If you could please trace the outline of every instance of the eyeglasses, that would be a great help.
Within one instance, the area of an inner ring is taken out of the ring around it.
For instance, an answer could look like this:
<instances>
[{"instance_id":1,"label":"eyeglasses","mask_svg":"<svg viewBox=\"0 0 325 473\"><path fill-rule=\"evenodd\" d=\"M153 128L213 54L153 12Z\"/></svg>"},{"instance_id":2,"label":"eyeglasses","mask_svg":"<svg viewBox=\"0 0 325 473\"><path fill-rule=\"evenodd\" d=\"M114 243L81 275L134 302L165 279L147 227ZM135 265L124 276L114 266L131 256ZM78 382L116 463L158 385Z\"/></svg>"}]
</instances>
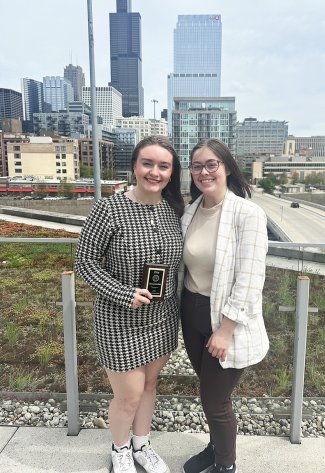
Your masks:
<instances>
[{"instance_id":1,"label":"eyeglasses","mask_svg":"<svg viewBox=\"0 0 325 473\"><path fill-rule=\"evenodd\" d=\"M191 164L189 167L190 170L193 175L200 175L204 167L209 173L215 173L219 168L220 164L224 163L221 161L216 160L214 161L209 161L204 164L196 163Z\"/></svg>"}]
</instances>

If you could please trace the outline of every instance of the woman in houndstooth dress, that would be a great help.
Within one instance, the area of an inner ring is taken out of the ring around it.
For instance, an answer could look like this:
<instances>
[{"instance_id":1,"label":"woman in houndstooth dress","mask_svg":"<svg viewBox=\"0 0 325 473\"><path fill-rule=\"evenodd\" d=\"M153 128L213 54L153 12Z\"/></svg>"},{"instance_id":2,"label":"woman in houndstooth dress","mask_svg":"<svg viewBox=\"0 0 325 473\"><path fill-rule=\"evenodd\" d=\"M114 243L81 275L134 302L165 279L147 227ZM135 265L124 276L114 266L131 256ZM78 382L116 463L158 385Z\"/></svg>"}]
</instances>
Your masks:
<instances>
[{"instance_id":1,"label":"woman in houndstooth dress","mask_svg":"<svg viewBox=\"0 0 325 473\"><path fill-rule=\"evenodd\" d=\"M114 395L109 408L109 418L113 441L112 458L115 473L124 472L135 473L134 459L150 473L164 473L169 471L165 463L152 448L148 439L155 400L155 386L160 371L177 345L178 321L179 317L176 300L176 277L182 253L182 238L180 226L180 218L183 208L183 201L180 191L180 166L176 153L165 137L147 137L137 145L132 156L132 165L137 184L134 189L100 201L95 204L82 229L76 257L76 271L96 292L94 323L96 346L99 362L105 367ZM144 263L163 263L169 266L164 299L160 301L153 301L149 290L141 288ZM132 445L129 440L130 426L133 430Z\"/></svg>"}]
</instances>

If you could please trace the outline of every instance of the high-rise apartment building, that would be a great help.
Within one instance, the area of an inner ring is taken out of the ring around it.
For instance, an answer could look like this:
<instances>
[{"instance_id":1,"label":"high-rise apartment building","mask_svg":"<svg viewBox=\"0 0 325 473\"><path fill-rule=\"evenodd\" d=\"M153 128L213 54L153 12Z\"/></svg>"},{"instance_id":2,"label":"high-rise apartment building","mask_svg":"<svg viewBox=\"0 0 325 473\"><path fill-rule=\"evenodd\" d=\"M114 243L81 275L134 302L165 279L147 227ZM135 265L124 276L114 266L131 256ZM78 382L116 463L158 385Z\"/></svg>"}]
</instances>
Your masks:
<instances>
[{"instance_id":1,"label":"high-rise apartment building","mask_svg":"<svg viewBox=\"0 0 325 473\"><path fill-rule=\"evenodd\" d=\"M259 121L255 118L247 118L242 122L238 122L236 126L236 157L239 158L250 155L271 154L279 156L283 153L284 148L284 144L288 136L288 123L285 121L270 120L266 121Z\"/></svg>"},{"instance_id":2,"label":"high-rise apartment building","mask_svg":"<svg viewBox=\"0 0 325 473\"><path fill-rule=\"evenodd\" d=\"M110 126L114 126L116 118L122 116L122 97L121 93L112 86L106 87L96 87L96 101L97 115L101 117L103 121L103 125ZM91 98L90 87L83 87L82 101L87 105L91 107Z\"/></svg>"},{"instance_id":3,"label":"high-rise apartment building","mask_svg":"<svg viewBox=\"0 0 325 473\"><path fill-rule=\"evenodd\" d=\"M110 43L111 85L116 89L121 92L123 100L123 109L122 114L124 117L144 115L144 94L142 84L142 63L141 40L141 17L139 13L131 11L131 0L116 0L116 5L117 13L109 13L110 31Z\"/></svg>"},{"instance_id":4,"label":"high-rise apartment building","mask_svg":"<svg viewBox=\"0 0 325 473\"><path fill-rule=\"evenodd\" d=\"M0 120L5 119L18 119L23 120L23 115L22 94L14 90L5 88L0 88Z\"/></svg>"},{"instance_id":5,"label":"high-rise apartment building","mask_svg":"<svg viewBox=\"0 0 325 473\"><path fill-rule=\"evenodd\" d=\"M67 109L68 103L73 101L73 89L70 81L62 77L56 76L47 76L43 78L43 87L44 101L52 105L52 111L56 111L63 110Z\"/></svg>"},{"instance_id":6,"label":"high-rise apartment building","mask_svg":"<svg viewBox=\"0 0 325 473\"><path fill-rule=\"evenodd\" d=\"M85 85L85 76L81 67L82 66L75 66L71 64L70 64L65 67L64 72L64 78L70 81L71 84L73 89L74 97L74 101L81 101L82 99L82 89Z\"/></svg>"},{"instance_id":7,"label":"high-rise apartment building","mask_svg":"<svg viewBox=\"0 0 325 473\"><path fill-rule=\"evenodd\" d=\"M221 15L180 15L174 33L174 72L168 75L168 129L170 134L172 130L172 121L173 97L220 97L221 69L221 52L222 30Z\"/></svg>"},{"instance_id":8,"label":"high-rise apartment building","mask_svg":"<svg viewBox=\"0 0 325 473\"><path fill-rule=\"evenodd\" d=\"M43 83L39 81L33 79L25 78L21 78L21 85L23 105L23 114L24 120L31 121L33 117L33 113L42 113L43 111L44 98L43 93Z\"/></svg>"},{"instance_id":9,"label":"high-rise apartment building","mask_svg":"<svg viewBox=\"0 0 325 473\"><path fill-rule=\"evenodd\" d=\"M182 188L185 192L189 189L190 177L188 170L190 152L197 143L211 137L216 138L225 143L233 154L235 150L235 131L237 116L234 97L213 97L209 98L201 97L191 98L181 97L179 98L175 97L172 119L173 126L172 130L174 147L180 159L182 169Z\"/></svg>"}]
</instances>

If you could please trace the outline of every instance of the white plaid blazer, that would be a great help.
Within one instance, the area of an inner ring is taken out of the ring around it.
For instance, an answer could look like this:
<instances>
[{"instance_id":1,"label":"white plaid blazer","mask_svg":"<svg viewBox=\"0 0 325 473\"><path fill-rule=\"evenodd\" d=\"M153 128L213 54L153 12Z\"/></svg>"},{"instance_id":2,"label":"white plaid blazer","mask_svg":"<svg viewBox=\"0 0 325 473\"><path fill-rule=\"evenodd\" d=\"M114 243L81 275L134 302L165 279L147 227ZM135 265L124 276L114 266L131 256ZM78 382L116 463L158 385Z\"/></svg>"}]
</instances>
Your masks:
<instances>
[{"instance_id":1,"label":"white plaid blazer","mask_svg":"<svg viewBox=\"0 0 325 473\"><path fill-rule=\"evenodd\" d=\"M222 207L216 248L215 263L211 293L211 323L213 332L219 327L224 315L237 323L226 360L220 363L223 368L241 368L255 364L263 359L269 349L269 343L262 314L262 293L265 277L265 262L268 244L266 215L262 209L251 201L237 196L228 189ZM186 207L182 219L182 231L184 239L188 227L202 199L201 195L196 201ZM179 290L181 291L184 278L184 267L182 263L179 275Z\"/></svg>"}]
</instances>

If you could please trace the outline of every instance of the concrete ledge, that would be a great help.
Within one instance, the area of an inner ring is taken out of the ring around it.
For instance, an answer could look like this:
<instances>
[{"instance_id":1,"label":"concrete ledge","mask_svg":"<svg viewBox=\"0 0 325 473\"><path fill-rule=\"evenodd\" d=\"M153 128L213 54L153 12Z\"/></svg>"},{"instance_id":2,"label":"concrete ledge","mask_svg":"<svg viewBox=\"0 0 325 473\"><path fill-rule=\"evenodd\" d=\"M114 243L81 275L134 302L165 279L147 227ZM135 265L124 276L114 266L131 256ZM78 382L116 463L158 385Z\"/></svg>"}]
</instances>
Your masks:
<instances>
[{"instance_id":1,"label":"concrete ledge","mask_svg":"<svg viewBox=\"0 0 325 473\"><path fill-rule=\"evenodd\" d=\"M268 255L283 257L289 259L293 259L297 260L314 262L319 263L325 263L325 253L321 253L308 251L299 250L294 248L269 247L268 251Z\"/></svg>"},{"instance_id":2,"label":"concrete ledge","mask_svg":"<svg viewBox=\"0 0 325 473\"><path fill-rule=\"evenodd\" d=\"M273 220L269 217L267 217L267 226L270 232L280 241L284 242L288 242L292 241L284 231L276 224L274 220Z\"/></svg>"},{"instance_id":3,"label":"concrete ledge","mask_svg":"<svg viewBox=\"0 0 325 473\"><path fill-rule=\"evenodd\" d=\"M45 211L29 209L13 207L4 206L0 208L0 213L5 214L27 218L31 218L40 220L56 222L73 225L80 226L84 224L86 217L60 213Z\"/></svg>"}]
</instances>

